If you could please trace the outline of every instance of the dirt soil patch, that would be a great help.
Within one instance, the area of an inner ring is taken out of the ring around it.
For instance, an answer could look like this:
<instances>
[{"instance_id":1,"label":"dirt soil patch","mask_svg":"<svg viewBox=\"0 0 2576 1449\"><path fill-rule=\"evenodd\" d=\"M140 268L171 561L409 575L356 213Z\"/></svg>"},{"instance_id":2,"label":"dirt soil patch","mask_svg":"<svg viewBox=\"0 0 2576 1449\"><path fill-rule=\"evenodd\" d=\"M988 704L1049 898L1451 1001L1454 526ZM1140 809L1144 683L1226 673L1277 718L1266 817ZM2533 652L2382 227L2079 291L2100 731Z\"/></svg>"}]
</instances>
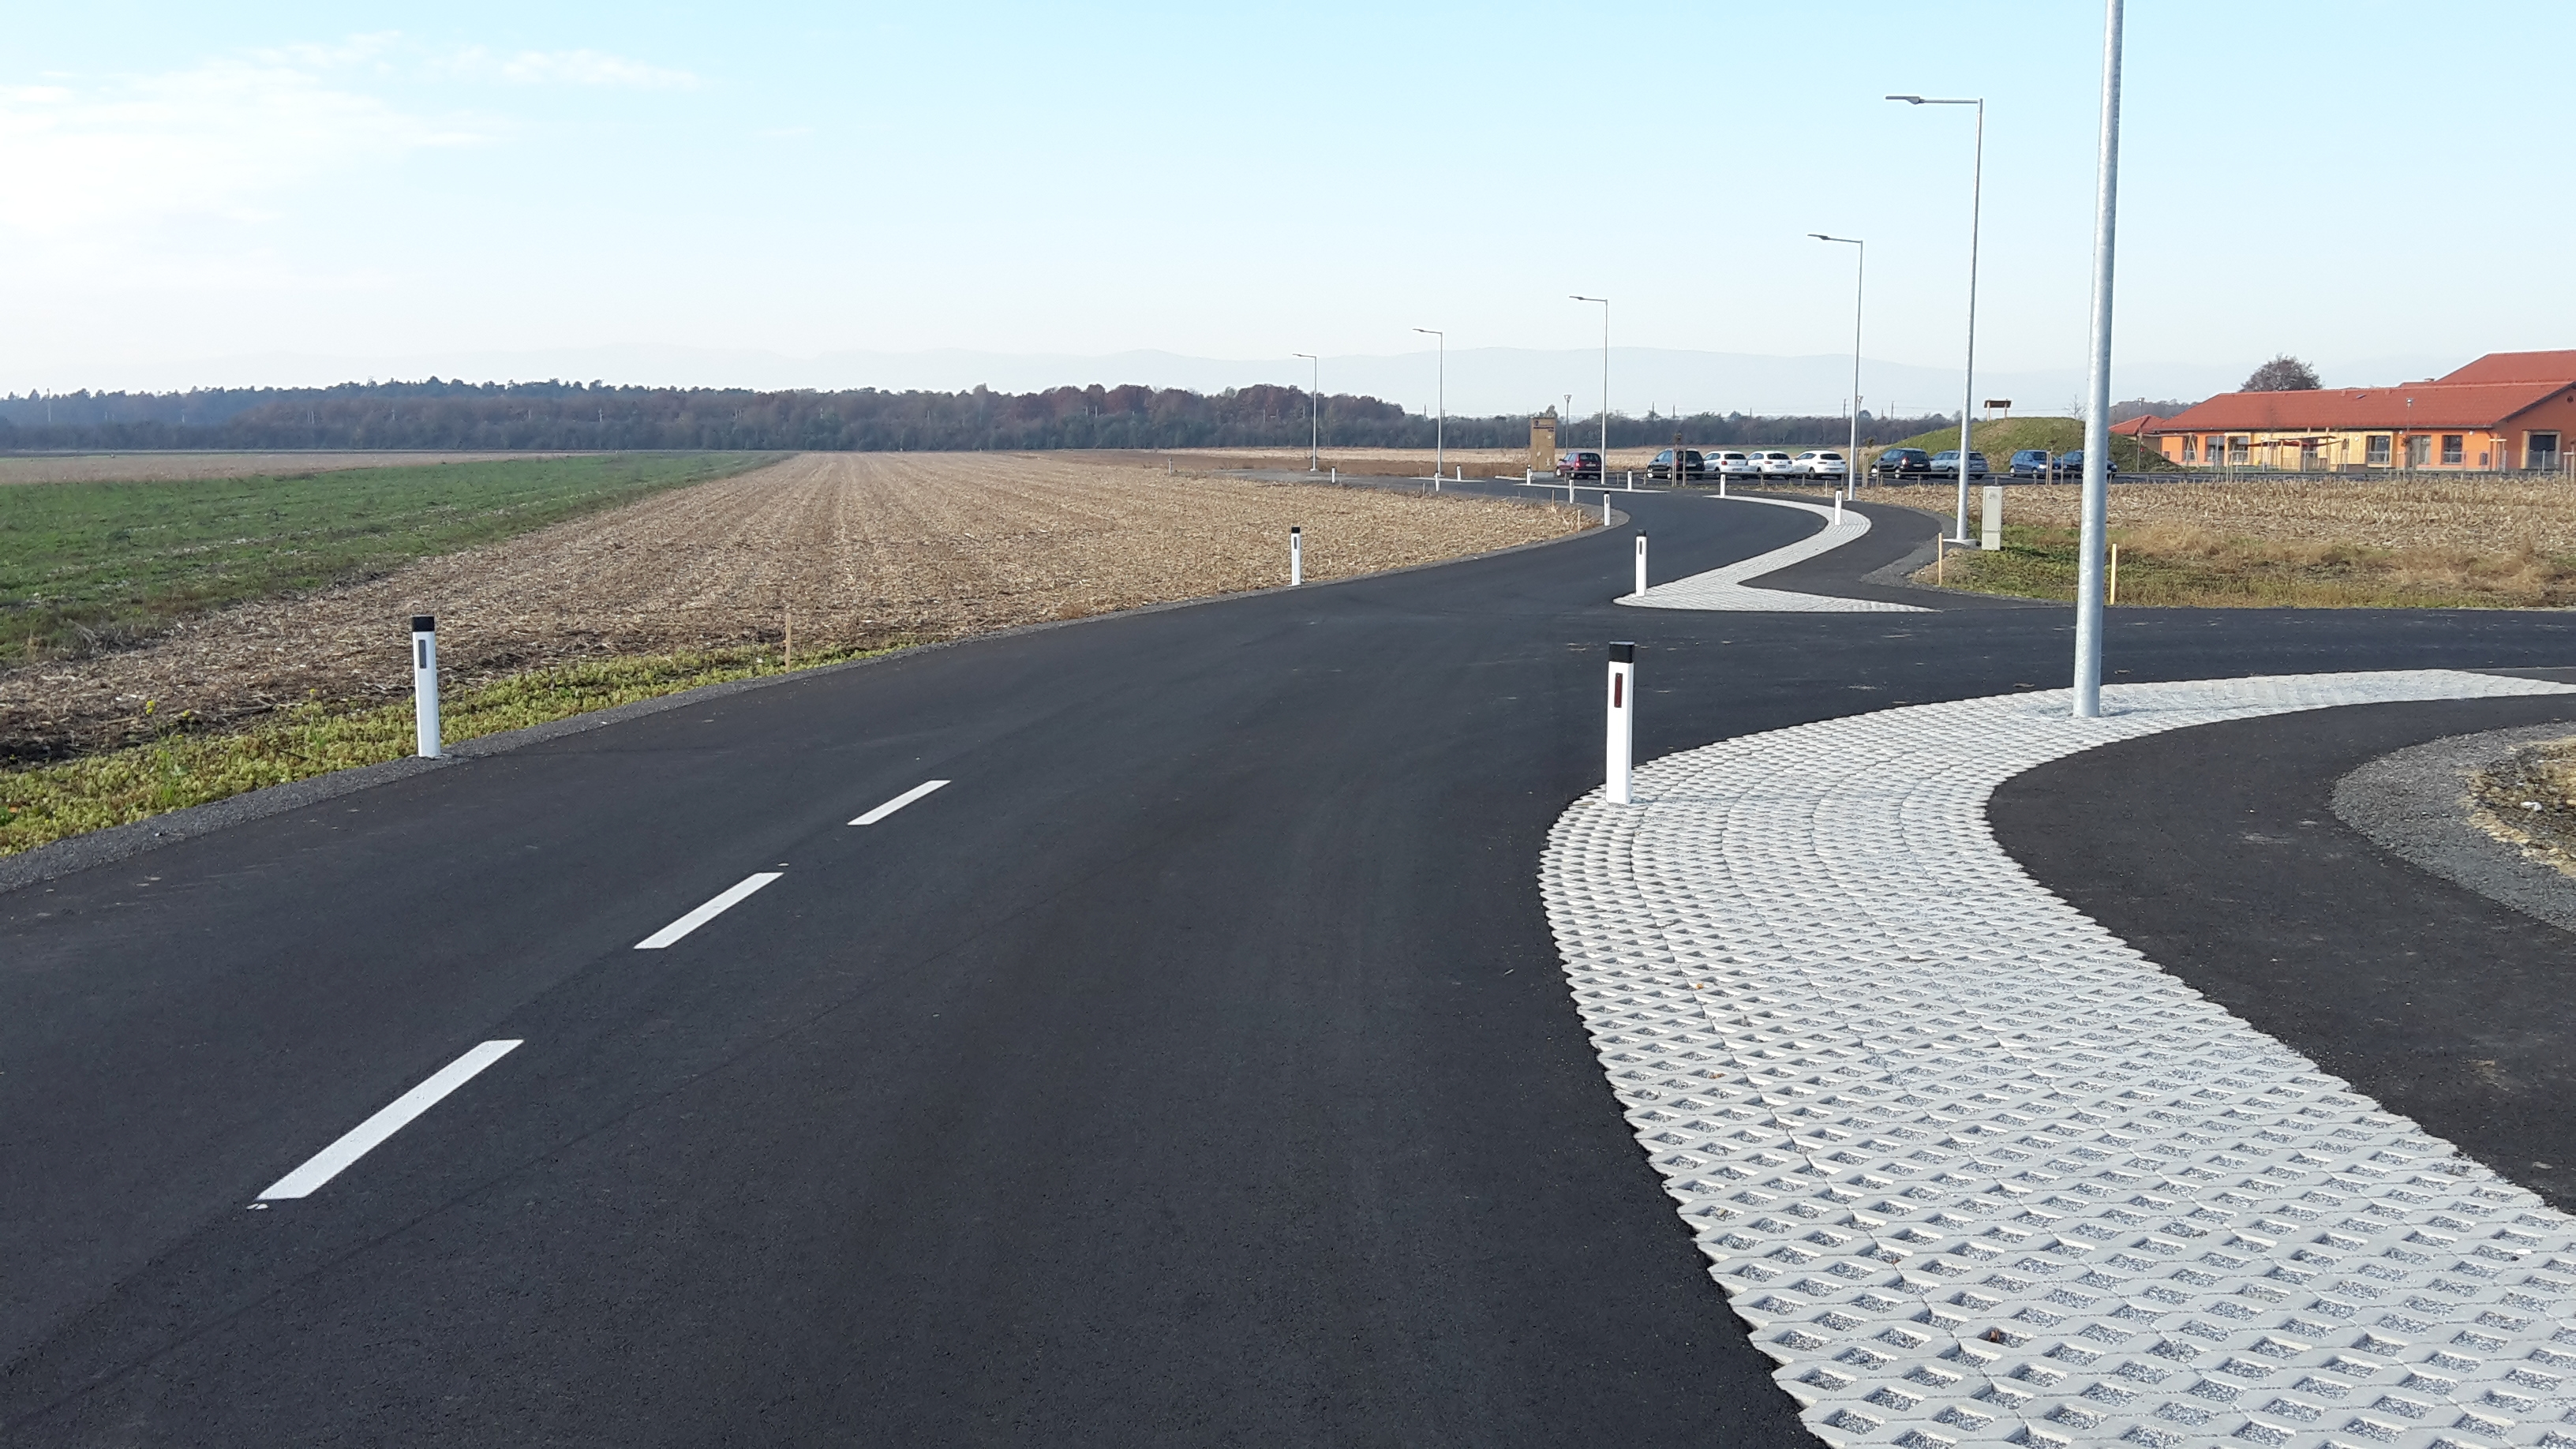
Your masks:
<instances>
[{"instance_id":1,"label":"dirt soil patch","mask_svg":"<svg viewBox=\"0 0 2576 1449\"><path fill-rule=\"evenodd\" d=\"M248 603L184 622L140 649L0 671L0 759L51 760L134 742L179 726L202 731L300 704L395 700L409 692L407 617L421 611L439 617L444 678L468 688L524 671L614 657L684 653L793 639L799 655L926 641L1284 583L1286 529L1303 526L1307 578L1320 581L1486 551L1579 531L1596 515L1548 504L1165 475L1160 469L1069 462L1041 455L814 454L462 552L422 561L375 580L305 596Z\"/></svg>"},{"instance_id":2,"label":"dirt soil patch","mask_svg":"<svg viewBox=\"0 0 2576 1449\"><path fill-rule=\"evenodd\" d=\"M0 485L49 482L168 481L295 475L351 469L586 455L578 453L540 452L316 452L201 453L193 452L120 454L0 455Z\"/></svg>"},{"instance_id":3,"label":"dirt soil patch","mask_svg":"<svg viewBox=\"0 0 2576 1449\"><path fill-rule=\"evenodd\" d=\"M2470 800L2472 823L2493 837L2522 848L2527 857L2546 863L2564 874L2576 877L2576 737L2525 746L2497 765L2472 777Z\"/></svg>"}]
</instances>

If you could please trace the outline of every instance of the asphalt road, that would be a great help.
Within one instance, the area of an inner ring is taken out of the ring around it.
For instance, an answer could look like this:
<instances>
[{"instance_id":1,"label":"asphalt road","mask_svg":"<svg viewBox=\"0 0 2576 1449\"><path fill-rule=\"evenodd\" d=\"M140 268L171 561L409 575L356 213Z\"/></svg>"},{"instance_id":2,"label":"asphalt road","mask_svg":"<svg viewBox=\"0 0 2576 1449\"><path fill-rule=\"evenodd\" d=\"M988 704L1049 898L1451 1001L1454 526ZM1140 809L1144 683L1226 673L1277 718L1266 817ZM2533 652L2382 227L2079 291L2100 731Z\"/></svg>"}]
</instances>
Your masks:
<instances>
[{"instance_id":1,"label":"asphalt road","mask_svg":"<svg viewBox=\"0 0 2576 1449\"><path fill-rule=\"evenodd\" d=\"M1625 609L1627 529L1488 560L976 642L750 692L439 770L0 897L0 1438L14 1444L962 1442L1787 1445L1804 1436L1632 1142L1569 1003L1534 887L1540 841L1569 800L1598 783L1602 643L1640 642L1640 756L1870 708L2063 684L2072 623L2064 609L1968 606L1928 615L1719 615ZM2107 642L2114 679L2379 667L2549 665L2576 659L2576 624L2555 615L2115 612ZM1651 494L1619 499L1653 534L1658 582L1780 546L1815 527L1793 510ZM309 1196L261 1203L262 1190L480 1042L523 1042ZM1879 532L1837 555L1848 579L1931 534L1921 515L1878 509ZM663 950L635 945L752 873L779 878ZM931 778L954 782L873 825L843 823Z\"/></svg>"}]
</instances>

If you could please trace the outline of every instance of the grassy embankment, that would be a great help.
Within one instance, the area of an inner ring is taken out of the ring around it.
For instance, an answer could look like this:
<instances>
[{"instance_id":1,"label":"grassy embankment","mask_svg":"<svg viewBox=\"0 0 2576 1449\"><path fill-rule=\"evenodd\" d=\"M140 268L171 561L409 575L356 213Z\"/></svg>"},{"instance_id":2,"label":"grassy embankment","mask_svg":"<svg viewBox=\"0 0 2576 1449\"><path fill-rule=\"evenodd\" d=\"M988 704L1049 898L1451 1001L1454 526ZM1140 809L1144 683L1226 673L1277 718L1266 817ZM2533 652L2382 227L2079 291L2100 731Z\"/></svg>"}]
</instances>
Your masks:
<instances>
[{"instance_id":1,"label":"grassy embankment","mask_svg":"<svg viewBox=\"0 0 2576 1449\"><path fill-rule=\"evenodd\" d=\"M411 755L415 745L412 705L407 702L356 707L315 702L293 707L243 728L208 734L175 732L160 739L68 761L0 772L0 855L251 790ZM746 648L606 660L525 673L442 699L442 737L449 744L706 685L780 672L787 666L774 649ZM796 657L796 668L807 668L886 651L845 648Z\"/></svg>"},{"instance_id":2,"label":"grassy embankment","mask_svg":"<svg viewBox=\"0 0 2576 1449\"><path fill-rule=\"evenodd\" d=\"M2055 455L2083 448L2084 423L2079 419L2059 417L2023 417L1976 423L1971 432L1974 450L1985 455L1994 474L2005 475L2012 453L2027 449L2045 449ZM2110 453L2116 467L2127 472L2170 472L2174 467L2152 449L2141 446L2135 439L2114 436ZM1952 426L1901 440L1892 446L1920 448L1933 454L1958 447L1958 429ZM1873 461L1880 449L1863 449Z\"/></svg>"},{"instance_id":3,"label":"grassy embankment","mask_svg":"<svg viewBox=\"0 0 2576 1449\"><path fill-rule=\"evenodd\" d=\"M661 490L742 472L777 455L732 453L608 455L355 469L296 475L168 481L36 483L0 487L0 667L141 641L173 619L248 600L307 591L382 573L411 560L482 544L619 505Z\"/></svg>"},{"instance_id":4,"label":"grassy embankment","mask_svg":"<svg viewBox=\"0 0 2576 1449\"><path fill-rule=\"evenodd\" d=\"M2551 486L2515 481L2397 481L2316 479L2113 486L2108 541L2119 546L2117 602L2122 605L2200 607L2561 607L2576 605L2576 503ZM1953 552L1944 579L1954 588L2035 598L2073 600L2079 560L2076 487L2064 485L2008 489L2003 550ZM1972 533L1982 531L1982 491L1972 493Z\"/></svg>"}]
</instances>

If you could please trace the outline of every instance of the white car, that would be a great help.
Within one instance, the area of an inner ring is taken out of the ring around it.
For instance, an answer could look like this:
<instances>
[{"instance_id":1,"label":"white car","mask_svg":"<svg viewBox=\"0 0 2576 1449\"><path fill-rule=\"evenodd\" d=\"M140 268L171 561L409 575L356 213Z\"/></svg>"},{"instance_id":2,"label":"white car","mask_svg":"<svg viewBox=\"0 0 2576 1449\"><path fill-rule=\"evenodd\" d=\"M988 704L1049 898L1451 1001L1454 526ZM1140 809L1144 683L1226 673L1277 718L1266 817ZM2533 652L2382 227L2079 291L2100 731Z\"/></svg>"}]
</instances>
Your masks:
<instances>
[{"instance_id":1,"label":"white car","mask_svg":"<svg viewBox=\"0 0 2576 1449\"><path fill-rule=\"evenodd\" d=\"M1784 451L1764 451L1750 454L1760 473L1768 475L1794 475L1800 472L1800 466L1796 458Z\"/></svg>"},{"instance_id":2,"label":"white car","mask_svg":"<svg viewBox=\"0 0 2576 1449\"><path fill-rule=\"evenodd\" d=\"M1757 474L1762 470L1752 456L1742 451L1719 450L1705 452L1704 456L1709 470L1724 476L1748 476Z\"/></svg>"},{"instance_id":3,"label":"white car","mask_svg":"<svg viewBox=\"0 0 2576 1449\"><path fill-rule=\"evenodd\" d=\"M1849 476L1849 465L1843 455L1836 451L1812 450L1798 455L1795 461L1799 472L1807 476L1840 478Z\"/></svg>"}]
</instances>

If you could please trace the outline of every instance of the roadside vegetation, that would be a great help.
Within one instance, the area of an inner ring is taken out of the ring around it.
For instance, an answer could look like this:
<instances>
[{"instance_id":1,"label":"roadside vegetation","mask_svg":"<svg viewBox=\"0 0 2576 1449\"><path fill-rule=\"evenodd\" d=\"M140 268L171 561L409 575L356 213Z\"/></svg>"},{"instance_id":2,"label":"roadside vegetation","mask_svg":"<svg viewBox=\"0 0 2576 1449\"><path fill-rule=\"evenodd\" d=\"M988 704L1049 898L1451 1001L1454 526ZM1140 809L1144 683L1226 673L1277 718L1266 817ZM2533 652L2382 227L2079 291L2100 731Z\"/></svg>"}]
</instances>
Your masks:
<instances>
[{"instance_id":1,"label":"roadside vegetation","mask_svg":"<svg viewBox=\"0 0 2576 1449\"><path fill-rule=\"evenodd\" d=\"M416 749L411 702L372 704L313 700L288 707L246 726L215 733L173 732L155 740L66 761L0 773L0 857L91 831L273 785L409 756ZM443 740L455 743L712 684L787 672L787 663L774 645L742 647L590 661L527 672L451 693L442 700ZM796 657L795 668L804 669L887 652L883 649L839 648Z\"/></svg>"},{"instance_id":2,"label":"roadside vegetation","mask_svg":"<svg viewBox=\"0 0 2576 1449\"><path fill-rule=\"evenodd\" d=\"M2203 607L2576 607L2576 496L2549 482L2508 479L2362 479L2318 477L2112 486L2109 540L2120 547L2117 602L2123 605ZM2077 573L2080 489L2072 485L2007 487L2003 550L1953 552L1943 568L1947 585L1974 591L2072 601ZM1971 490L1971 534L1982 530L1983 489Z\"/></svg>"},{"instance_id":3,"label":"roadside vegetation","mask_svg":"<svg viewBox=\"0 0 2576 1449\"><path fill-rule=\"evenodd\" d=\"M606 455L464 462L221 478L45 482L0 486L0 667L132 644L182 618L248 600L311 591L379 575L407 562L512 536L672 488L744 471L774 458L761 454Z\"/></svg>"}]
</instances>

